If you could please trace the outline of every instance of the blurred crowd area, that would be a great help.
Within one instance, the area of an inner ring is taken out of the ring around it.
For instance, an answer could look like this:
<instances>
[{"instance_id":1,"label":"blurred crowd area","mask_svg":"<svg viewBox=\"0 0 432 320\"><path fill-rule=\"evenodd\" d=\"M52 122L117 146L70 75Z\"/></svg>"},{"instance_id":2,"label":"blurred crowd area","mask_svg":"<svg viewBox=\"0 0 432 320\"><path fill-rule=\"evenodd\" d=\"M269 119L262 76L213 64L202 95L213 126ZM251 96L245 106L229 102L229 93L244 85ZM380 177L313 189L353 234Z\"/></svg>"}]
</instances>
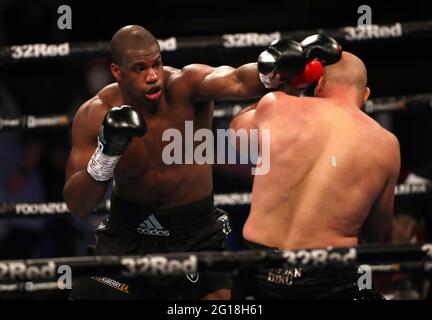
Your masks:
<instances>
[{"instance_id":1,"label":"blurred crowd area","mask_svg":"<svg viewBox=\"0 0 432 320\"><path fill-rule=\"evenodd\" d=\"M248 4L242 1L234 3L219 1L213 4L189 0L179 3L171 1L146 1L142 3L122 1L121 5L100 1L82 2L47 0L38 1L2 0L0 4L0 46L41 42L56 43L67 41L108 41L116 30L126 24L140 24L154 33L156 37L220 35L224 33L305 30L320 28L334 28L356 24L358 3L325 2L303 1L299 5L286 1L271 1L264 4ZM113 80L109 70L110 58L103 56L32 63L28 62L0 66L0 117L13 117L24 115L74 114L80 105ZM71 145L70 130L60 129L36 132L0 134L0 203L37 203L63 201L62 193L66 163ZM359 55L367 64L372 97L395 96L432 92L432 87L429 77L432 68L430 39L404 39L377 41L373 45L361 43L350 44L346 49ZM0 218L0 259L73 256L85 254L87 246L93 242L93 230L102 217L96 215L82 221L66 215L46 218ZM428 182L432 177L432 150L429 139L432 133L432 109L375 114L374 118L398 136L401 145L402 167L399 182ZM392 243L403 243L432 240L432 202L426 199L411 201L397 201L394 227L387 240ZM374 23L425 20L432 18L432 5L426 1L411 1L410 4L372 5ZM164 54L164 64L177 67L196 62L217 66L226 64L234 66L255 61L259 51L254 48L228 54L184 55ZM253 183L249 166L214 165L214 189L216 193L249 192ZM428 293L428 283L409 276L401 275L391 280L402 289L399 297L412 298L425 297ZM248 206L223 207L230 215L234 231L229 241L233 250L244 249L241 240L240 231L248 211ZM57 25L57 7L62 4L69 4L73 12L72 30L58 30ZM230 119L215 119L214 128L227 128Z\"/></svg>"}]
</instances>

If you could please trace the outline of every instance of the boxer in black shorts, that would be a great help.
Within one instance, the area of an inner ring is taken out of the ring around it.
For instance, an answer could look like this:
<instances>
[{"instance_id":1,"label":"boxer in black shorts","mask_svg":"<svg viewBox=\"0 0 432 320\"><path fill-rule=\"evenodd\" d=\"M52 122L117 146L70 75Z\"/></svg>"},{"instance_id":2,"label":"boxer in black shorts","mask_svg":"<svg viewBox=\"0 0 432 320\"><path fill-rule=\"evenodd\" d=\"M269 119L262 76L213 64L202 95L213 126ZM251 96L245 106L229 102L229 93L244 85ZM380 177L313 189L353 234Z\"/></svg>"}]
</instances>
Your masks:
<instances>
[{"instance_id":1,"label":"boxer in black shorts","mask_svg":"<svg viewBox=\"0 0 432 320\"><path fill-rule=\"evenodd\" d=\"M217 226L209 214L213 212L212 208L189 215L178 208L193 207L212 192L212 166L208 163L187 162L182 158L180 163L170 163L163 157L165 148L171 142L163 139L165 133L174 130L185 137L186 120L193 122L193 134L201 128L212 129L213 101L217 99L242 99L260 96L272 88L273 73L267 68L264 74L259 74L257 63L249 63L236 68L225 66L215 68L206 65L194 64L179 69L163 66L159 44L150 32L139 26L127 26L117 31L111 41L111 71L117 82L107 86L80 107L75 116L72 131L72 148L66 171L66 181L63 194L69 209L77 217L87 217L104 197L112 180L113 182L113 204L122 203L120 209L112 211L105 229L99 230L95 254L134 254L160 251L167 252L186 250L207 250L213 247L223 250L220 239L208 245L198 233L200 224L205 224L202 232L206 233ZM207 299L226 299L230 297L230 284L223 278L220 283L207 285L205 289L197 289L195 294L179 295ZM277 68L287 76L301 73L305 70L306 59L301 58L299 68L293 69L291 59L299 60L297 52L291 51L277 58L283 63ZM168 212L177 221L184 221L185 235L164 219L166 214L149 212L145 209L149 207ZM109 279L101 278L81 290L90 292L97 282L125 288L121 283ZM131 221L133 212L143 220L135 221L132 230L123 230L119 226L126 221ZM200 142L183 140L180 151L188 151ZM99 293L90 297L97 299L105 297ZM197 234L192 242L184 237ZM165 237L163 228L169 228L170 234ZM137 227L142 228L143 234L136 234ZM165 289L168 296L175 297L170 293L166 285ZM154 230L148 234L143 231L147 228ZM133 282L130 286L131 290L139 282ZM278 84L283 83L282 79L277 79ZM279 49L283 50L284 46L280 44ZM174 244L181 240L183 244ZM131 207L140 209L127 210ZM82 293L81 297L90 295Z\"/></svg>"},{"instance_id":2,"label":"boxer in black shorts","mask_svg":"<svg viewBox=\"0 0 432 320\"><path fill-rule=\"evenodd\" d=\"M143 255L157 253L197 251L222 251L228 249L225 243L225 239L230 230L226 213L214 207L212 194L202 200L195 203L175 208L165 209L154 208L128 202L113 194L110 214L101 224L96 231L96 245L91 249L91 253L97 255ZM71 299L147 299L199 299L209 293L225 288L231 288L231 279L229 274L217 273L213 274L203 273L175 276L143 276L134 280L99 276L81 280L71 293Z\"/></svg>"},{"instance_id":3,"label":"boxer in black shorts","mask_svg":"<svg viewBox=\"0 0 432 320\"><path fill-rule=\"evenodd\" d=\"M234 285L232 291L232 297L236 300L249 299L308 300L306 299L323 300L339 300L343 299L352 300L379 300L384 298L379 292L372 288L359 288L359 278L361 275L356 267L314 268L284 268L276 269L263 266L257 266L256 270L248 270L244 273L240 272L234 279ZM255 250L273 250L278 251L278 249L270 248L248 241L244 241L249 248Z\"/></svg>"}]
</instances>

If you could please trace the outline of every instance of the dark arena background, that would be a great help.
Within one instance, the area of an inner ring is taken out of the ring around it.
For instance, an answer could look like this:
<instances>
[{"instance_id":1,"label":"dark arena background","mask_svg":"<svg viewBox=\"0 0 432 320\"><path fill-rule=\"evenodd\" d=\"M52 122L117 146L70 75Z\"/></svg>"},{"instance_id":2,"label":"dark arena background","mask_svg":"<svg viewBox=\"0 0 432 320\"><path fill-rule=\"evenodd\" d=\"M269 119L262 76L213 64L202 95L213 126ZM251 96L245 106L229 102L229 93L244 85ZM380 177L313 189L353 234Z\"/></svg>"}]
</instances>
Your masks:
<instances>
[{"instance_id":1,"label":"dark arena background","mask_svg":"<svg viewBox=\"0 0 432 320\"><path fill-rule=\"evenodd\" d=\"M191 63L201 63L213 66L228 65L236 67L248 62L255 62L260 52L274 40L284 37L298 41L318 32L334 37L346 51L353 52L365 62L368 70L368 83L372 95L363 110L398 137L400 143L402 164L395 197L395 212L393 226L384 243L376 252L357 251L358 263L372 265L374 285L388 299L428 300L432 298L431 277L432 250L426 245L432 241L432 150L430 141L432 134L432 1L381 2L309 1L200 1L194 0L172 1L165 0L127 1L69 1L43 0L39 1L1 0L0 5L0 266L10 266L10 260L18 260L23 268L39 267L47 261L62 264L57 258L68 257L63 263L69 264L76 273L94 274L98 269L97 261L88 258L86 270L74 257L86 256L88 246L94 244L94 230L107 213L109 193L93 215L82 219L73 216L66 207L63 196L66 163L71 149L71 123L78 107L106 85L114 81L109 68L108 44L112 36L120 27L136 23L150 30L160 41L164 65L180 68ZM235 252L247 249L242 241L241 230L248 213L253 179L248 165L217 165L213 167L215 204L229 213L232 231L228 238L230 249ZM0 299L67 299L70 290L58 288L52 275L36 277L24 272L16 276L0 272ZM231 117L250 101L215 101L213 129L227 128ZM57 12L61 4L71 8L71 28L59 28L58 22L65 11ZM371 25L357 27L362 14L357 11L362 4L371 7ZM108 263L116 273L122 268L121 259ZM231 256L233 265L238 268L242 263L237 256ZM378 262L376 255L388 260Z\"/></svg>"}]
</instances>

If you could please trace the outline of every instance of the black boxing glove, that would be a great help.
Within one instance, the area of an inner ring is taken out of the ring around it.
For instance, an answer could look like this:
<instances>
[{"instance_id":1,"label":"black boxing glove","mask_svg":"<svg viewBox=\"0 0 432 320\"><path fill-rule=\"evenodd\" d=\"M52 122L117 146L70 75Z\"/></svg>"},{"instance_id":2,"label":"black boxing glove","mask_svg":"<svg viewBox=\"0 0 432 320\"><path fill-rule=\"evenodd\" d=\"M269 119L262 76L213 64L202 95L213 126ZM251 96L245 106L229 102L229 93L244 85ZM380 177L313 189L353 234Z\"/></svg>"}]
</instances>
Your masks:
<instances>
[{"instance_id":1,"label":"black boxing glove","mask_svg":"<svg viewBox=\"0 0 432 320\"><path fill-rule=\"evenodd\" d=\"M304 71L307 61L302 46L297 42L292 40L282 39L273 42L268 46L266 50L261 53L258 58L258 66L259 78L265 87L271 89L276 89L294 75L300 74Z\"/></svg>"},{"instance_id":2,"label":"black boxing glove","mask_svg":"<svg viewBox=\"0 0 432 320\"><path fill-rule=\"evenodd\" d=\"M142 136L146 133L147 129L144 119L139 111L130 106L124 105L124 106L112 108L106 115L103 121L101 129L98 138L98 146L91 158L88 164L87 169L88 174L96 181L109 181L113 176L114 169L121 156L133 137L138 137Z\"/></svg>"},{"instance_id":3,"label":"black boxing glove","mask_svg":"<svg viewBox=\"0 0 432 320\"><path fill-rule=\"evenodd\" d=\"M306 38L300 43L308 62L315 59L319 60L324 66L336 63L341 59L342 49L339 43L334 39L330 37L320 34L316 34Z\"/></svg>"}]
</instances>

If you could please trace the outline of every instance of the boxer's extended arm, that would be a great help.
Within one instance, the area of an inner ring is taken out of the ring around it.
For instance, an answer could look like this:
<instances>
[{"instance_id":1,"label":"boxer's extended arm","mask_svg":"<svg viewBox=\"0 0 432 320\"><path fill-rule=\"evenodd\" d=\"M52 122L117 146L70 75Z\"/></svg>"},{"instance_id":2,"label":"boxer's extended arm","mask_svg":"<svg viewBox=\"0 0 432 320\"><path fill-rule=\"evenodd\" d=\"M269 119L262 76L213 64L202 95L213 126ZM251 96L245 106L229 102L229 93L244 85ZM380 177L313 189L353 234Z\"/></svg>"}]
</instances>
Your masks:
<instances>
[{"instance_id":1,"label":"boxer's extended arm","mask_svg":"<svg viewBox=\"0 0 432 320\"><path fill-rule=\"evenodd\" d=\"M193 101L202 101L236 99L242 99L258 97L268 91L259 80L256 62L243 65L238 68L234 68L229 66L222 66L215 68L210 66L198 64L188 65L182 69L182 73L185 85L192 89L191 95Z\"/></svg>"},{"instance_id":2,"label":"boxer's extended arm","mask_svg":"<svg viewBox=\"0 0 432 320\"><path fill-rule=\"evenodd\" d=\"M253 63L245 64L237 68L226 66L214 68L206 65L194 64L185 67L182 71L186 92L188 88L191 88L192 100L199 101L253 98L261 96L270 90L276 89L290 80L294 76L302 76L309 81L316 81L322 74L322 67L319 75L313 67L306 68L308 65L308 61L301 45L293 40L282 39L266 47L268 48L259 55L257 63ZM314 43L314 54L318 46ZM309 79L312 74L317 78ZM331 53L326 52L326 57ZM319 48L323 47L321 42ZM308 76L304 75L307 71Z\"/></svg>"},{"instance_id":3,"label":"boxer's extended arm","mask_svg":"<svg viewBox=\"0 0 432 320\"><path fill-rule=\"evenodd\" d=\"M390 171L388 179L382 192L373 205L369 214L361 228L360 233L360 240L364 243L376 243L381 241L389 230L392 224L394 213L394 193L400 170L400 155L399 144L396 137L392 137L393 150L391 159L389 159Z\"/></svg>"}]
</instances>

